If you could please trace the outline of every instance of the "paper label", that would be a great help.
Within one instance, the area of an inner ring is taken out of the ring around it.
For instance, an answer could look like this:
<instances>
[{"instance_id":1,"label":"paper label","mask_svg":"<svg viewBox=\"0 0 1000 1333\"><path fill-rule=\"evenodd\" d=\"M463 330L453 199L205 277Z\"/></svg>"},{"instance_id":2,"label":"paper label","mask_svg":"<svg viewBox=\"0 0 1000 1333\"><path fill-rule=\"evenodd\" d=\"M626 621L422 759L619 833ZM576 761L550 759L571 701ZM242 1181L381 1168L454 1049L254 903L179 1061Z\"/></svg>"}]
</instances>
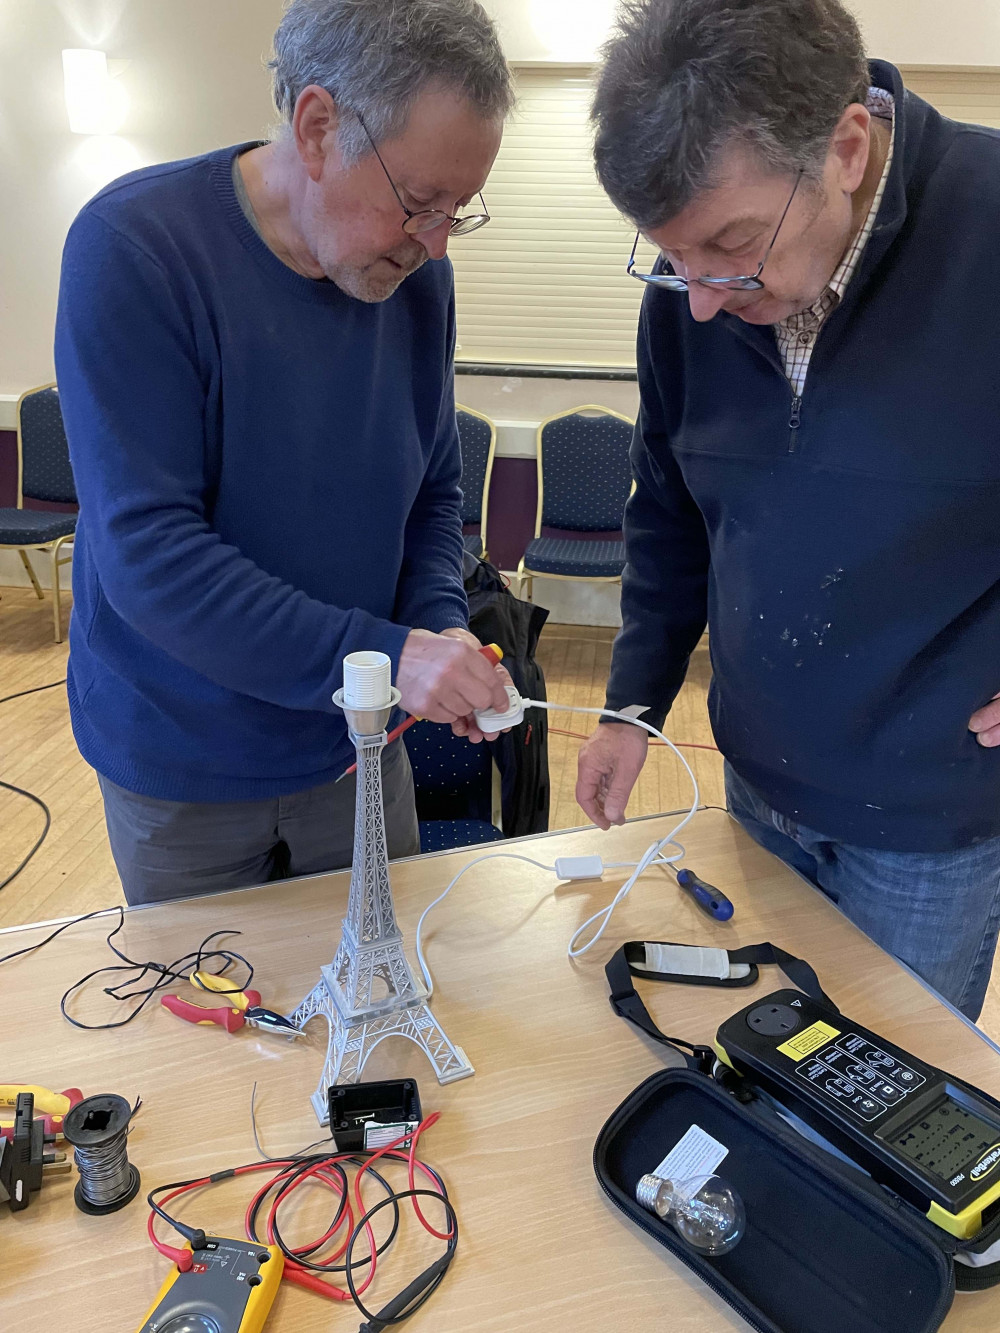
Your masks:
<instances>
[{"instance_id":1,"label":"paper label","mask_svg":"<svg viewBox=\"0 0 1000 1333\"><path fill-rule=\"evenodd\" d=\"M418 1127L418 1122L414 1121L408 1122L384 1123L373 1121L367 1121L364 1125L364 1150L376 1150L406 1135L412 1134ZM408 1139L397 1146L399 1151L408 1151L410 1144Z\"/></svg>"},{"instance_id":2,"label":"paper label","mask_svg":"<svg viewBox=\"0 0 1000 1333\"><path fill-rule=\"evenodd\" d=\"M777 1050L797 1062L808 1056L840 1035L840 1031L821 1021L818 1021L777 1047Z\"/></svg>"},{"instance_id":3,"label":"paper label","mask_svg":"<svg viewBox=\"0 0 1000 1333\"><path fill-rule=\"evenodd\" d=\"M694 1123L652 1174L672 1182L677 1193L686 1200L692 1198L715 1172L730 1150Z\"/></svg>"}]
</instances>

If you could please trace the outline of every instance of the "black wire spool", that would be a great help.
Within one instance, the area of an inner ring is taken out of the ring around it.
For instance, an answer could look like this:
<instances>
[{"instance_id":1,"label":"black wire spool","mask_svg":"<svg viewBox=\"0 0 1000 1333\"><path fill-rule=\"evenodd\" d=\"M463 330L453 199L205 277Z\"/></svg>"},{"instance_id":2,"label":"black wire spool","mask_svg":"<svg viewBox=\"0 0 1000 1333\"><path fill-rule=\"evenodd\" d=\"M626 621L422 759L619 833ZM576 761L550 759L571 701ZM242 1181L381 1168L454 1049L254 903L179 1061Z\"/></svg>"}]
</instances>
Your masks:
<instances>
[{"instance_id":1,"label":"black wire spool","mask_svg":"<svg viewBox=\"0 0 1000 1333\"><path fill-rule=\"evenodd\" d=\"M123 1097L113 1094L90 1096L76 1105L65 1117L62 1129L65 1140L74 1148L76 1165L80 1176L74 1195L77 1208L89 1215L105 1215L121 1209L134 1199L140 1187L140 1176L136 1167L128 1161L127 1136L133 1110Z\"/></svg>"}]
</instances>

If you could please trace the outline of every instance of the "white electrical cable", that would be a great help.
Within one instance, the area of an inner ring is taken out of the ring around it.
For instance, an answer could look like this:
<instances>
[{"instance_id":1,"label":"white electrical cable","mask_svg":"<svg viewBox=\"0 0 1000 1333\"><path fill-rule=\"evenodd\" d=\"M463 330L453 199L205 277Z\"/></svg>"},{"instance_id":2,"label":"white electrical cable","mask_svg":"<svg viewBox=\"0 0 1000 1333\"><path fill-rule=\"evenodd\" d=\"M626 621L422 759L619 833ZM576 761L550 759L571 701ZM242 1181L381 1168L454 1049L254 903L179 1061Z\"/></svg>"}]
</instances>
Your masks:
<instances>
[{"instance_id":1,"label":"white electrical cable","mask_svg":"<svg viewBox=\"0 0 1000 1333\"><path fill-rule=\"evenodd\" d=\"M579 958L598 942L603 935L615 909L628 895L641 874L654 863L673 864L684 857L684 848L676 841L677 836L693 817L700 803L700 792L694 772L677 747L657 728L626 712L597 708L584 708L551 702L526 699L523 703L524 707L537 707L552 711L565 711L612 717L639 727L665 742L681 762L692 784L693 802L688 812L668 835L650 846L609 905L592 916L579 927L572 937L567 951L570 958ZM578 944L586 931L598 923L598 928L584 945ZM669 856L662 856L663 849L672 844L679 850Z\"/></svg>"},{"instance_id":2,"label":"white electrical cable","mask_svg":"<svg viewBox=\"0 0 1000 1333\"><path fill-rule=\"evenodd\" d=\"M425 908L418 921L415 934L415 952L429 998L433 994L434 984L422 948L422 932L425 919L432 910L446 898L461 876L474 866L488 860L504 858L522 861L547 871L554 872L555 866L542 863L524 855L506 852L495 852L480 856L467 863L453 878L441 894Z\"/></svg>"},{"instance_id":3,"label":"white electrical cable","mask_svg":"<svg viewBox=\"0 0 1000 1333\"><path fill-rule=\"evenodd\" d=\"M637 863L607 863L604 868L634 868L609 905L593 915L579 927L570 940L567 953L571 960L580 957L596 944L603 935L615 909L628 895L643 872L654 864L671 865L683 859L685 850L676 837L694 816L700 803L700 792L694 772L683 755L662 731L627 712L597 708L585 708L546 701L523 699L523 708L536 707L550 711L564 711L611 717L637 726L662 740L679 759L692 784L693 798L691 808L669 834L649 847ZM504 858L519 860L554 873L556 866L544 864L524 855L507 852L495 852L482 855L467 863L454 877L441 894L425 908L417 924L415 936L415 951L428 996L432 995L434 984L422 947L422 933L426 916L443 900L466 871L487 860ZM583 946L577 942L594 923L600 923L592 937ZM668 856L663 855L664 849L671 845L677 849Z\"/></svg>"}]
</instances>

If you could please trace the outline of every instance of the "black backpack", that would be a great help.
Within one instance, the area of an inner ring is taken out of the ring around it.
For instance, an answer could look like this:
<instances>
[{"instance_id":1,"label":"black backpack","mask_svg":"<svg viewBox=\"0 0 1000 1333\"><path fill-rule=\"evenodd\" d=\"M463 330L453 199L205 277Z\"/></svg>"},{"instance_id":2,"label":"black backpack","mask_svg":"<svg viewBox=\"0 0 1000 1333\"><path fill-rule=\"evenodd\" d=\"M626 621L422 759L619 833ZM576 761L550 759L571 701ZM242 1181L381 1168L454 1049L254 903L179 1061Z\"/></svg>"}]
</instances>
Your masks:
<instances>
[{"instance_id":1,"label":"black backpack","mask_svg":"<svg viewBox=\"0 0 1000 1333\"><path fill-rule=\"evenodd\" d=\"M549 611L513 596L497 569L490 563L465 554L464 579L470 614L470 629L482 643L495 643L503 650L505 666L523 697L546 699L544 675L534 656ZM502 827L507 838L548 831L550 795L546 711L529 709L523 722L491 744L491 750L501 776Z\"/></svg>"}]
</instances>

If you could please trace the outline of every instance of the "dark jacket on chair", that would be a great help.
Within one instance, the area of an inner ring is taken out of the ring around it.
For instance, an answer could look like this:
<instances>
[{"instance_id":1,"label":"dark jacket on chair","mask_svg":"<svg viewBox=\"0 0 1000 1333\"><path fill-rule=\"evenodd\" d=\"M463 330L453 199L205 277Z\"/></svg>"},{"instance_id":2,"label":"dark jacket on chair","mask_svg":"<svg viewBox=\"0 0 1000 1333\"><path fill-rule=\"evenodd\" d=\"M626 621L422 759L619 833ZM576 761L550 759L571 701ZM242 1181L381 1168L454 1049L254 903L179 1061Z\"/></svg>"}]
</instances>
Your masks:
<instances>
[{"instance_id":1,"label":"dark jacket on chair","mask_svg":"<svg viewBox=\"0 0 1000 1333\"><path fill-rule=\"evenodd\" d=\"M470 610L470 628L483 643L495 642L504 651L504 664L523 697L545 699L544 675L534 656L548 612L539 606L517 599L509 592L494 565L466 557L465 588ZM522 723L493 742L491 749L501 775L503 834L512 837L547 831L550 799L547 736L547 714L541 709L528 710Z\"/></svg>"}]
</instances>

